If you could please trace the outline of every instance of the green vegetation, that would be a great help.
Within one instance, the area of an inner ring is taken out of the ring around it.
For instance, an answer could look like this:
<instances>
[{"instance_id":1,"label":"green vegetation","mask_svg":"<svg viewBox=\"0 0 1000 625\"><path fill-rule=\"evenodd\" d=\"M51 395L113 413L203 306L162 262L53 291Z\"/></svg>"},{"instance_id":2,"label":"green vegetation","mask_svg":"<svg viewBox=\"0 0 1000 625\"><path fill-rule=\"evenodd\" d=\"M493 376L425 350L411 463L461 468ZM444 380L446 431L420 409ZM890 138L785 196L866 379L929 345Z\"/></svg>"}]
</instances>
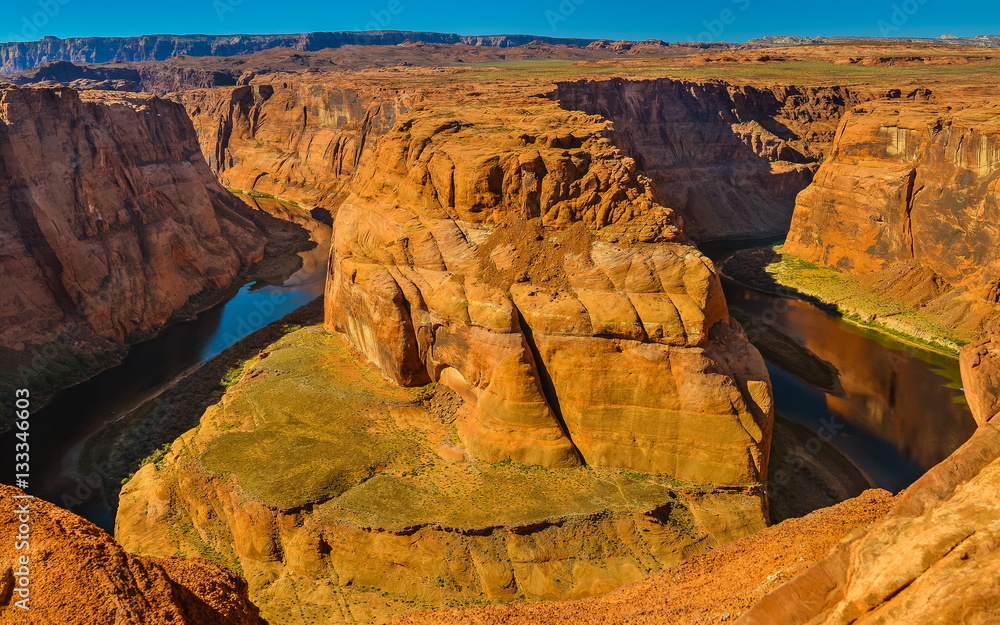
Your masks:
<instances>
[{"instance_id":1,"label":"green vegetation","mask_svg":"<svg viewBox=\"0 0 1000 625\"><path fill-rule=\"evenodd\" d=\"M677 489L706 493L710 488L678 482L662 476L590 468L551 469L515 462L447 461L434 450L440 445L460 445L454 424L434 417L426 406L435 388L402 389L384 380L373 369L358 362L340 340L316 326L294 331L269 348L268 358L252 360L237 372L243 379L225 402L208 409L201 427L216 432L199 460L210 471L235 475L243 491L266 505L288 511L333 499L337 516L360 523L398 529L424 523L471 529L505 525L527 525L555 517L589 515L612 509L652 509L675 501Z\"/></svg>"},{"instance_id":2,"label":"green vegetation","mask_svg":"<svg viewBox=\"0 0 1000 625\"><path fill-rule=\"evenodd\" d=\"M220 382L223 387L227 389L239 382L246 370L251 364L252 364L253 359L244 361L241 365L228 369L222 378Z\"/></svg>"},{"instance_id":3,"label":"green vegetation","mask_svg":"<svg viewBox=\"0 0 1000 625\"><path fill-rule=\"evenodd\" d=\"M763 267L767 281L760 280L760 276L738 265L747 256L737 253L726 263L724 270L727 274L747 283L752 287L775 292L781 287L790 287L806 298L833 305L844 319L887 335L899 341L954 357L971 338L921 309L912 302L876 290L862 277L821 266L785 252L780 244L773 247L776 259Z\"/></svg>"},{"instance_id":4,"label":"green vegetation","mask_svg":"<svg viewBox=\"0 0 1000 625\"><path fill-rule=\"evenodd\" d=\"M269 193L257 191L256 190L246 191L240 189L226 186L228 187L225 187L230 193L248 196L254 198L273 199L292 206L299 207L301 206L298 202L281 198Z\"/></svg>"},{"instance_id":5,"label":"green vegetation","mask_svg":"<svg viewBox=\"0 0 1000 625\"><path fill-rule=\"evenodd\" d=\"M155 468L159 469L164 459L171 449L173 443L166 443L141 461L140 466L145 466L148 464L153 464Z\"/></svg>"},{"instance_id":6,"label":"green vegetation","mask_svg":"<svg viewBox=\"0 0 1000 625\"><path fill-rule=\"evenodd\" d=\"M219 401L228 386L224 380L232 380L235 371L242 371L258 357L258 353L274 341L285 335L322 318L322 301L318 299L240 341L187 375L174 386L121 418L87 441L81 454L79 469L82 475L101 476L112 510L117 509L117 498L120 487L130 480L146 458L154 454L163 441L171 441L197 425L206 408Z\"/></svg>"}]
</instances>

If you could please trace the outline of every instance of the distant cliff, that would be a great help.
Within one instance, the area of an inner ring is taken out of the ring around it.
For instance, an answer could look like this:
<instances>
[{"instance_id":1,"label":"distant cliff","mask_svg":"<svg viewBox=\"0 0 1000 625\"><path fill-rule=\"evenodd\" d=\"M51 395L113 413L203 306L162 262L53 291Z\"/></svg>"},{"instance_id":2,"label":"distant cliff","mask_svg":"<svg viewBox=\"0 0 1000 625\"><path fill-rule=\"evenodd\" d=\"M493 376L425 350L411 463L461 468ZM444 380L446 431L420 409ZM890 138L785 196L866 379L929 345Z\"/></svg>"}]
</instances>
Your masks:
<instances>
[{"instance_id":1,"label":"distant cliff","mask_svg":"<svg viewBox=\"0 0 1000 625\"><path fill-rule=\"evenodd\" d=\"M514 35L465 36L443 33L391 31L368 31L364 32L321 32L279 35L153 35L134 37L90 37L62 39L54 37L46 37L38 41L0 44L0 74L12 74L55 60L64 60L82 63L101 63L115 60L139 62L146 61L160 61L182 55L197 56L228 56L248 54L278 47L285 47L303 51L312 51L349 45L396 45L408 41L429 43L460 44L506 48L523 45L534 41L575 46L587 46L594 40Z\"/></svg>"},{"instance_id":2,"label":"distant cliff","mask_svg":"<svg viewBox=\"0 0 1000 625\"><path fill-rule=\"evenodd\" d=\"M179 104L145 95L82 94L70 89L31 89L0 86L0 274L0 385L31 377L33 395L48 387L62 387L111 364L113 358L95 357L99 352L114 351L162 326L193 294L228 287L241 270L263 256L264 235L251 219L249 209L219 185L202 156L191 122Z\"/></svg>"},{"instance_id":3,"label":"distant cliff","mask_svg":"<svg viewBox=\"0 0 1000 625\"><path fill-rule=\"evenodd\" d=\"M684 81L665 78L651 81L626 80L559 82L555 96L564 108L601 115L613 121L619 145L656 184L665 201L682 219L685 234L697 240L752 238L782 234L788 230L796 195L808 186L833 137L844 109L874 97L860 88L789 86L761 88L710 81Z\"/></svg>"}]
</instances>

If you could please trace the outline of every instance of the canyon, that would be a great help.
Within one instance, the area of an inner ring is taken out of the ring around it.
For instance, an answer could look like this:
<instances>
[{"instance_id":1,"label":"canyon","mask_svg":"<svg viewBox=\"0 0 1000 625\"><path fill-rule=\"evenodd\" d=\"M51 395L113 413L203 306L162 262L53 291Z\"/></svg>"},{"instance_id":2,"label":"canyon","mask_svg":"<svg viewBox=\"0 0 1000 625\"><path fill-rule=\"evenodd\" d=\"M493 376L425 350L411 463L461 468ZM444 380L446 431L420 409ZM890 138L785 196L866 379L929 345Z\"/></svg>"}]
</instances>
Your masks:
<instances>
[{"instance_id":1,"label":"canyon","mask_svg":"<svg viewBox=\"0 0 1000 625\"><path fill-rule=\"evenodd\" d=\"M151 71L116 85L126 91L174 89L165 96L100 94L135 114L137 103L188 114L183 152L216 214L242 224L225 187L329 209L334 225L322 323L296 327L243 365L199 422L122 487L115 538L130 554L207 558L246 578L248 596L268 622L537 622L642 622L626 605L637 597L655 596L643 618L719 616L724 622L927 622L928 615L991 615L998 609L983 581L995 575L996 478L997 334L987 331L994 308L995 114L979 86L990 62L963 61L963 73L950 72L964 51L915 48L939 58L950 82L940 86L925 70L887 74L863 62L845 79L842 60L886 53L873 46L717 52L668 58L563 58L540 73L496 59L471 67L428 62L369 69L317 68L332 52L268 51L243 57L239 84L206 84L206 72ZM766 364L728 310L717 269L694 242L781 234L790 226L785 252L901 291L970 337L961 359L963 385L979 428L967 443L897 497L878 492L768 528L767 480L775 401ZM109 79L74 68L61 68L68 82ZM511 602L507 605L440 613L413 611ZM69 89L9 89L77 97ZM691 601L724 587L719 603ZM797 552L759 563L794 542ZM699 579L676 592L670 587L688 575ZM445 60L466 51L437 47Z\"/></svg>"},{"instance_id":2,"label":"canyon","mask_svg":"<svg viewBox=\"0 0 1000 625\"><path fill-rule=\"evenodd\" d=\"M170 319L192 296L228 287L242 271L264 256L264 222L220 185L202 157L194 129L182 106L149 95L83 92L62 88L20 88L5 84L0 89L0 216L5 234L0 251L0 345L4 385L32 383L37 396L80 380L120 358L124 345L150 335Z\"/></svg>"}]
</instances>

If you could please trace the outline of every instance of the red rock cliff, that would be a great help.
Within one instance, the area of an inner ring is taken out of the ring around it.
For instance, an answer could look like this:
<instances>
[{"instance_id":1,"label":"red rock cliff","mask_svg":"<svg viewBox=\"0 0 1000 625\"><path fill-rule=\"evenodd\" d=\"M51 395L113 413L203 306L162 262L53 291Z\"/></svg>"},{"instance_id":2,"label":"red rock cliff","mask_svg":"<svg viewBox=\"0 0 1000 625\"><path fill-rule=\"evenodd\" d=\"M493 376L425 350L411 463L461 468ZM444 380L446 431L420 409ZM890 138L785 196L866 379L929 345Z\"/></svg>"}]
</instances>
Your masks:
<instances>
[{"instance_id":1,"label":"red rock cliff","mask_svg":"<svg viewBox=\"0 0 1000 625\"><path fill-rule=\"evenodd\" d=\"M17 499L25 493L12 487L0 485L0 530L9 537L0 548L0 622L11 625L50 625L122 623L137 625L263 625L258 609L248 599L246 582L228 570L204 560L187 560L179 558L152 558L128 554L105 532L81 518L40 499ZM30 528L27 548L17 550L14 539L23 520L18 517L25 517ZM17 605L24 597L18 590L21 578L28 581L28 611ZM27 556L29 562L23 566L21 558ZM20 511L25 504L28 508L27 514Z\"/></svg>"},{"instance_id":2,"label":"red rock cliff","mask_svg":"<svg viewBox=\"0 0 1000 625\"><path fill-rule=\"evenodd\" d=\"M955 299L959 312L954 315L953 325L969 324L969 318L985 319L1000 298L1000 261L994 252L999 241L996 225L1000 218L997 196L1000 180L1000 108L975 102L956 107L942 103L874 102L855 107L842 120L832 152L819 170L812 185L799 195L785 250L802 258L844 271L861 274L891 270L908 265L923 267L949 286L960 287L965 295Z\"/></svg>"},{"instance_id":3,"label":"red rock cliff","mask_svg":"<svg viewBox=\"0 0 1000 625\"><path fill-rule=\"evenodd\" d=\"M844 108L871 97L861 90L838 87L809 87L787 86L764 88L714 82L697 82L668 79L633 81L618 79L607 81L584 81L559 84L555 95L564 108L599 114L613 121L617 144L654 180L665 202L682 217L685 233L698 240L759 237L786 232L797 194L808 185L832 138Z\"/></svg>"},{"instance_id":4,"label":"red rock cliff","mask_svg":"<svg viewBox=\"0 0 1000 625\"><path fill-rule=\"evenodd\" d=\"M261 257L265 239L238 201L217 183L200 153L193 128L181 105L151 97L114 94L80 94L70 89L37 89L0 86L0 227L5 235L0 244L0 346L22 351L30 344L45 344L72 326L81 326L80 337L93 336L120 343L159 327L192 295L204 289L228 287L239 270Z\"/></svg>"},{"instance_id":5,"label":"red rock cliff","mask_svg":"<svg viewBox=\"0 0 1000 625\"><path fill-rule=\"evenodd\" d=\"M321 81L303 80L301 76L289 76L287 80L276 79L249 86L187 91L177 96L191 115L207 160L222 182L228 186L335 209L360 160L363 150L392 124L399 110L406 107L392 91L340 86L336 80Z\"/></svg>"}]
</instances>

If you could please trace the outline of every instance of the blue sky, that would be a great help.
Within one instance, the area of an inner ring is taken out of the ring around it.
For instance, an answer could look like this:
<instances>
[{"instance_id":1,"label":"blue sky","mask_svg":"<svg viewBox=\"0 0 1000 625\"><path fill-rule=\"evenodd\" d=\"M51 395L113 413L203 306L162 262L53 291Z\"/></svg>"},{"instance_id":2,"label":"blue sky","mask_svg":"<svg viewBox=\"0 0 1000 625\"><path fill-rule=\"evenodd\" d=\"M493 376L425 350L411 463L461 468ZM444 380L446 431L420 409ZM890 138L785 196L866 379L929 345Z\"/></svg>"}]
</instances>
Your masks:
<instances>
[{"instance_id":1,"label":"blue sky","mask_svg":"<svg viewBox=\"0 0 1000 625\"><path fill-rule=\"evenodd\" d=\"M102 0L4 0L4 8L0 15L0 40L36 39L42 36L121 36L158 33L291 33L330 30L363 30L382 25L396 30L430 30L468 34L525 33L553 36L626 39L659 38L670 41L701 40L741 41L766 34L835 35L899 35L935 37L945 33L963 36L1000 33L1000 10L995 2L968 2L937 0L842 0L838 2L808 2L782 3L759 0L714 0L642 2L610 2L606 0L504 0L500 2L407 0L356 0L349 2L304 2L265 0Z\"/></svg>"}]
</instances>

